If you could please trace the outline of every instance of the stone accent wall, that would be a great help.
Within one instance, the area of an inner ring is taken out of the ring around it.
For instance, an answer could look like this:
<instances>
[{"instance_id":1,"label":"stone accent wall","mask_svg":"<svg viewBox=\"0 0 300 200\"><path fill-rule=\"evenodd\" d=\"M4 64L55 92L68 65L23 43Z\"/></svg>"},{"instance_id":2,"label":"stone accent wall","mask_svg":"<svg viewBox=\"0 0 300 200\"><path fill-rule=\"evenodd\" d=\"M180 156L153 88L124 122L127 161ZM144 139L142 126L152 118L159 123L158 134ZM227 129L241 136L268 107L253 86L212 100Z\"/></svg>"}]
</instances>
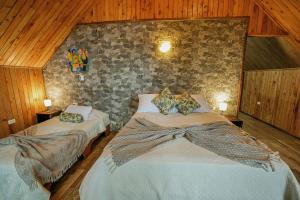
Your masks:
<instances>
[{"instance_id":1,"label":"stone accent wall","mask_svg":"<svg viewBox=\"0 0 300 200\"><path fill-rule=\"evenodd\" d=\"M179 20L128 22L78 25L51 59L45 68L44 73L48 97L52 99L55 106L64 107L74 102L79 104L90 105L110 114L114 129L118 129L126 123L137 109L138 103L138 94L145 93L157 93L165 87L169 87L173 92L178 94L186 90L192 93L202 93L213 106L217 106L215 96L220 92L225 92L229 97L228 114L235 114L237 110L240 85L240 78L247 25L247 18L232 18L234 19L202 20ZM78 76L70 72L66 66L65 51L71 47L85 48L89 49L89 56L91 64L90 71L85 74L85 81L80 82ZM158 51L159 43L164 40L170 40L173 48L166 55Z\"/></svg>"}]
</instances>

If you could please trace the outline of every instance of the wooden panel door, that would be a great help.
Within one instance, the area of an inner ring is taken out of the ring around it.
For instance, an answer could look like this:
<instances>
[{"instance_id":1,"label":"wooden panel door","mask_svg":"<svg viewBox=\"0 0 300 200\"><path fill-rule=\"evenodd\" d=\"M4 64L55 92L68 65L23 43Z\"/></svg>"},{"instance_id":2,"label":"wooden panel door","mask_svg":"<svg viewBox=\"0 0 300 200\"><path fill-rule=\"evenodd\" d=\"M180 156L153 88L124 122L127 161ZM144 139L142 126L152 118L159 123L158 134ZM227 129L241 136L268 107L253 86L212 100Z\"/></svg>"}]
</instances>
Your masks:
<instances>
[{"instance_id":1,"label":"wooden panel door","mask_svg":"<svg viewBox=\"0 0 300 200\"><path fill-rule=\"evenodd\" d=\"M300 120L299 119L299 98L300 74L300 70L288 70L281 73L281 81L279 90L277 111L274 120L273 124L278 127L291 133L295 135L298 134L299 137L300 135L300 134L295 132L298 129L299 125L295 123Z\"/></svg>"}]
</instances>

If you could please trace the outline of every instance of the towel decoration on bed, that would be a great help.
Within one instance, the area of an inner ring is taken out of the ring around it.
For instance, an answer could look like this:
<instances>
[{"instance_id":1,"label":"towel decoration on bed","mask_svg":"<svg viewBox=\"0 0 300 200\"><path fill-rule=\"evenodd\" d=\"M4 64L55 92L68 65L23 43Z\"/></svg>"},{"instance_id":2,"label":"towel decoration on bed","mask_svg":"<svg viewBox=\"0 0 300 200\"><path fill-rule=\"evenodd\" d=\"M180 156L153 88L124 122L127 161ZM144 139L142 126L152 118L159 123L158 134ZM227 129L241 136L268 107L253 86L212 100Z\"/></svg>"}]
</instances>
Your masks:
<instances>
[{"instance_id":1,"label":"towel decoration on bed","mask_svg":"<svg viewBox=\"0 0 300 200\"><path fill-rule=\"evenodd\" d=\"M241 129L227 122L217 122L194 126L186 127L176 127L172 128L168 127L162 127L147 120L142 118L136 118L127 124L125 128L127 131L118 135L109 143L108 148L110 149L112 156L106 160L112 172L118 167L147 152L159 145L177 138L185 137L189 141L197 145L224 157L252 167L262 168L268 171L271 168L273 172L274 170L271 160L278 160L279 156L278 153L273 152L262 143L249 135Z\"/></svg>"},{"instance_id":2,"label":"towel decoration on bed","mask_svg":"<svg viewBox=\"0 0 300 200\"><path fill-rule=\"evenodd\" d=\"M16 135L12 135L6 138L0 139L0 148L9 145L17 145L18 150L15 156L15 167L18 174L23 181L33 190L37 187L37 180L42 184L56 181L77 161L78 157L82 155L87 141L87 134L81 130L72 130L70 131L60 132L44 135L32 136Z\"/></svg>"},{"instance_id":3,"label":"towel decoration on bed","mask_svg":"<svg viewBox=\"0 0 300 200\"><path fill-rule=\"evenodd\" d=\"M59 116L60 121L67 122L76 123L80 123L84 121L83 116L81 114L75 113L62 112Z\"/></svg>"}]
</instances>

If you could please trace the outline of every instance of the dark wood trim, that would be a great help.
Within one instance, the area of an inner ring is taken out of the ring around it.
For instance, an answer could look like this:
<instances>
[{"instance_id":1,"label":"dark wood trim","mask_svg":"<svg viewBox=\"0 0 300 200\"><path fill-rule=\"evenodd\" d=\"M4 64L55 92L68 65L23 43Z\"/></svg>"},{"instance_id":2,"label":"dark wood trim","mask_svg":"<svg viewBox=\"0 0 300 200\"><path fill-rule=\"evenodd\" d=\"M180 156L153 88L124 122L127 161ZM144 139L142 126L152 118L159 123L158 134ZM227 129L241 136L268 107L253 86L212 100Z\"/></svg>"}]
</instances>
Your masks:
<instances>
[{"instance_id":1,"label":"dark wood trim","mask_svg":"<svg viewBox=\"0 0 300 200\"><path fill-rule=\"evenodd\" d=\"M242 62L240 76L240 84L239 93L237 99L237 111L236 116L238 116L239 110L240 112L242 97L243 88L244 76L244 71L245 59L246 53L247 41L248 31L250 24L250 17L248 17L247 24L247 30L245 34L245 36L243 50Z\"/></svg>"},{"instance_id":2,"label":"dark wood trim","mask_svg":"<svg viewBox=\"0 0 300 200\"><path fill-rule=\"evenodd\" d=\"M192 18L166 18L144 19L139 19L121 20L104 21L98 22L93 22L87 23L89 22L83 23L79 23L76 25L84 25L99 24L103 24L120 23L124 23L141 22L149 22L154 21L152 22L159 21L181 21L194 20L192 21L201 20L210 20L235 19L239 19L246 18L250 19L250 17L248 16L230 16L226 17L210 17ZM249 20L248 21L249 23Z\"/></svg>"}]
</instances>

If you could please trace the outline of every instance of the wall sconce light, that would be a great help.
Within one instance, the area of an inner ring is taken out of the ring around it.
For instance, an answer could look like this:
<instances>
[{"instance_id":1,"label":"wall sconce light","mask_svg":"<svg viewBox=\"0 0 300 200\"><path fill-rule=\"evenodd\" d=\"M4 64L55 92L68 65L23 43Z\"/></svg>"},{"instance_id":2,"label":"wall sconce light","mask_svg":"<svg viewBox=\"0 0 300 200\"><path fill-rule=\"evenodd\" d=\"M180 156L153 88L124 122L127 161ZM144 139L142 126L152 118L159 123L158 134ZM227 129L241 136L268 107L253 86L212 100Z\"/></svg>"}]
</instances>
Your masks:
<instances>
[{"instance_id":1,"label":"wall sconce light","mask_svg":"<svg viewBox=\"0 0 300 200\"><path fill-rule=\"evenodd\" d=\"M159 45L159 51L163 53L165 53L169 52L172 46L170 41L168 40L163 40L165 41L161 41Z\"/></svg>"},{"instance_id":2,"label":"wall sconce light","mask_svg":"<svg viewBox=\"0 0 300 200\"><path fill-rule=\"evenodd\" d=\"M44 102L45 107L47 107L47 110L50 110L52 105L52 101L49 99L45 99Z\"/></svg>"}]
</instances>

